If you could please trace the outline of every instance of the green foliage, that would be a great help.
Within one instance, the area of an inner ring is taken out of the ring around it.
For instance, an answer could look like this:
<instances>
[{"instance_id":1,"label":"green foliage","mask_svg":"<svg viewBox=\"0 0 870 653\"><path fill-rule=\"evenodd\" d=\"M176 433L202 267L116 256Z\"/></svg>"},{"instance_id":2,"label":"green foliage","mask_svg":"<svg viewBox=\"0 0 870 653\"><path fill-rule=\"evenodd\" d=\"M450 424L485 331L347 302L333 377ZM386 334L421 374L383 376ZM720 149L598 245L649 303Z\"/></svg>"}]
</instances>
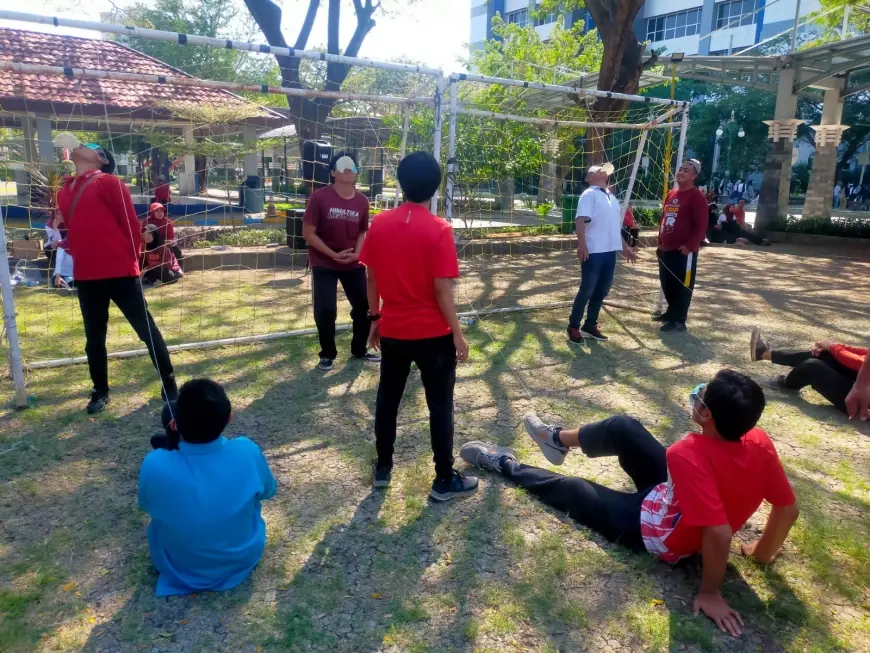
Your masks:
<instances>
[{"instance_id":1,"label":"green foliage","mask_svg":"<svg viewBox=\"0 0 870 653\"><path fill-rule=\"evenodd\" d=\"M153 3L138 2L126 9L120 17L125 24L148 28L213 37L249 40L254 32L249 16L232 0L157 0ZM118 41L193 76L206 79L255 83L262 83L264 74L273 66L272 57L263 57L235 50L200 47L180 47L177 43L169 41L155 41L122 36Z\"/></svg>"},{"instance_id":2,"label":"green foliage","mask_svg":"<svg viewBox=\"0 0 870 653\"><path fill-rule=\"evenodd\" d=\"M804 163L796 165L792 169L792 173L790 185L790 194L805 194L807 190L810 176L810 170L808 165Z\"/></svg>"},{"instance_id":3,"label":"green foliage","mask_svg":"<svg viewBox=\"0 0 870 653\"><path fill-rule=\"evenodd\" d=\"M787 216L787 218L781 217L770 223L768 229L772 231L831 236L837 236L853 238L870 238L870 220L863 218L835 218Z\"/></svg>"},{"instance_id":4,"label":"green foliage","mask_svg":"<svg viewBox=\"0 0 870 653\"><path fill-rule=\"evenodd\" d=\"M639 227L659 227L661 223L661 209L653 209L633 207L633 214Z\"/></svg>"},{"instance_id":5,"label":"green foliage","mask_svg":"<svg viewBox=\"0 0 870 653\"><path fill-rule=\"evenodd\" d=\"M249 247L263 246L278 243L283 244L286 240L286 232L282 229L267 229L251 227L232 230L215 231L210 234L207 240L201 240L193 243L192 247L196 249L208 248L216 246Z\"/></svg>"}]
</instances>

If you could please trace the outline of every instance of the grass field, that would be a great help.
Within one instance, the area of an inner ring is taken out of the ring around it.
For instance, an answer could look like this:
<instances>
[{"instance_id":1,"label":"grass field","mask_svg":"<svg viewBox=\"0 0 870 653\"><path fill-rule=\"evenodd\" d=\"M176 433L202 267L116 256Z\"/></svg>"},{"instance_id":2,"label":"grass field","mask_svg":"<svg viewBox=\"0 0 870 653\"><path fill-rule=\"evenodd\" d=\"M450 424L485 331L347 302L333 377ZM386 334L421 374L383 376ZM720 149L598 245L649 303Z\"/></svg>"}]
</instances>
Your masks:
<instances>
[{"instance_id":1,"label":"grass field","mask_svg":"<svg viewBox=\"0 0 870 653\"><path fill-rule=\"evenodd\" d=\"M426 411L418 377L411 380L401 414L393 485L387 492L372 492L368 472L374 452L372 422L378 370L341 358L330 374L315 373L317 339L307 336L255 345L178 353L174 359L180 379L206 375L225 383L236 413L228 434L246 434L261 445L281 485L277 498L263 506L268 528L267 552L250 580L232 592L156 600L145 534L147 519L135 506L137 470L159 421L159 385L146 358L112 362L113 402L107 413L91 419L83 411L89 386L84 365L28 373L31 409L0 412L0 652L64 651L233 652L459 652L870 651L870 428L847 421L810 390L798 396L770 392L761 425L773 436L803 510L781 560L766 570L738 556L735 541L724 592L748 624L741 639L724 636L690 608L701 570L696 560L673 567L629 553L556 514L494 475L482 473L478 495L446 505L430 504L425 496L432 478ZM689 334L661 337L644 314L614 309L601 318L610 343L573 348L564 339L565 310L490 317L468 329L472 359L460 369L456 395L456 446L477 438L517 447L524 462L547 466L519 424L523 413L533 407L553 422L575 425L623 412L636 416L665 444L673 442L688 429L688 390L725 366L758 376L773 374L773 367L748 362L748 329L760 323L778 346L809 346L816 337L829 336L851 343L870 342L870 261L865 257L780 247L761 251L718 249L703 252ZM225 271L187 277L182 285L150 291L148 298L169 342L238 335L257 330L310 326L307 278L297 273ZM541 259L475 262L458 294L459 304L536 303L570 298L577 270L568 253ZM27 360L82 354L83 343L74 299L26 289L16 295ZM571 455L562 470L624 488L630 484L613 460L591 460ZM621 275L614 299L643 302L655 276L649 251L639 269ZM134 337L115 319L110 333L111 348L138 347ZM757 537L766 517L763 510L735 537L741 542ZM350 337L342 334L338 344L344 358Z\"/></svg>"}]
</instances>

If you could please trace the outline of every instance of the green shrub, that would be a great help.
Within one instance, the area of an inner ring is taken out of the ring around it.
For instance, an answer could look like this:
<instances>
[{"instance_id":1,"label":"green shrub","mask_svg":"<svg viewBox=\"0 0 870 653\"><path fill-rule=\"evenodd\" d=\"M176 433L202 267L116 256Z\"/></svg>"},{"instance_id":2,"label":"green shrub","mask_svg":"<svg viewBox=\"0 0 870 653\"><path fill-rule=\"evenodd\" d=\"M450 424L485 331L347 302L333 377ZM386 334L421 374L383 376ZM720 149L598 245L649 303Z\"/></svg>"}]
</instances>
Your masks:
<instances>
[{"instance_id":1,"label":"green shrub","mask_svg":"<svg viewBox=\"0 0 870 653\"><path fill-rule=\"evenodd\" d=\"M552 224L542 224L538 225L522 225L503 227L487 227L464 229L458 230L457 232L462 240L469 240L485 238L493 235L504 234L519 234L531 236L550 235L559 235L561 226Z\"/></svg>"},{"instance_id":2,"label":"green shrub","mask_svg":"<svg viewBox=\"0 0 870 653\"><path fill-rule=\"evenodd\" d=\"M661 223L661 209L653 209L632 207L634 217L640 227L659 227Z\"/></svg>"},{"instance_id":3,"label":"green shrub","mask_svg":"<svg viewBox=\"0 0 870 653\"><path fill-rule=\"evenodd\" d=\"M781 216L764 227L769 231L857 238L870 238L870 219L853 217L843 218L838 217L830 219L821 217Z\"/></svg>"},{"instance_id":4,"label":"green shrub","mask_svg":"<svg viewBox=\"0 0 870 653\"><path fill-rule=\"evenodd\" d=\"M284 244L286 240L286 234L284 229L271 229L255 228L249 228L218 230L213 230L208 233L205 239L196 241L184 246L200 249L217 246L250 247L263 246L276 243Z\"/></svg>"}]
</instances>

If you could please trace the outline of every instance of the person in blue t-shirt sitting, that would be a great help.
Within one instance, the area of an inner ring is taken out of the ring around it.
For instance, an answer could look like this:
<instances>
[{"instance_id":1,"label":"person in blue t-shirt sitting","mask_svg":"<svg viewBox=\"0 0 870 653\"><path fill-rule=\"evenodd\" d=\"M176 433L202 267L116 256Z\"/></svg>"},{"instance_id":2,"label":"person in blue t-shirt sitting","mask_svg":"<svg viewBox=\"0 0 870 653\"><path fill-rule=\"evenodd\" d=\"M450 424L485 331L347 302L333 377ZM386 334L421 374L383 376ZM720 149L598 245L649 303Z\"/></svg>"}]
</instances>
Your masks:
<instances>
[{"instance_id":1,"label":"person in blue t-shirt sitting","mask_svg":"<svg viewBox=\"0 0 870 653\"><path fill-rule=\"evenodd\" d=\"M151 517L148 538L153 563L159 573L155 595L164 596L230 589L242 583L261 559L265 546L265 523L261 516L261 502L275 496L277 483L260 448L246 437L226 438L221 434L231 419L231 404L223 388L212 380L196 379L182 385L177 401L164 407L163 422L167 434L151 438L154 450L145 457L140 471L138 495L139 506Z\"/></svg>"}]
</instances>

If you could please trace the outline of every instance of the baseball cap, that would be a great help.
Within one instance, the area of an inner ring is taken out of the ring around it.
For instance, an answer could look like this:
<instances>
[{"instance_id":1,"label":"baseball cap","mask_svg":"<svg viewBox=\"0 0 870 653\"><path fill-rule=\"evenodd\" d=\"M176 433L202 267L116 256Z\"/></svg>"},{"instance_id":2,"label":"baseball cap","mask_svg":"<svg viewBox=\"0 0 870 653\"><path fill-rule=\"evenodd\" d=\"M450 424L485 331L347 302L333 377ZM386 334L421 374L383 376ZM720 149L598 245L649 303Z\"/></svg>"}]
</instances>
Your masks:
<instances>
[{"instance_id":1,"label":"baseball cap","mask_svg":"<svg viewBox=\"0 0 870 653\"><path fill-rule=\"evenodd\" d=\"M341 172L350 171L357 175L358 171L358 168L356 163L350 155L345 154L340 156L333 162L332 169L337 172Z\"/></svg>"},{"instance_id":2,"label":"baseball cap","mask_svg":"<svg viewBox=\"0 0 870 653\"><path fill-rule=\"evenodd\" d=\"M100 161L104 165L100 168L103 173L112 174L115 169L115 161L113 155L108 151L104 149L101 145L93 143L85 143L83 146L96 152Z\"/></svg>"},{"instance_id":3,"label":"baseball cap","mask_svg":"<svg viewBox=\"0 0 870 653\"><path fill-rule=\"evenodd\" d=\"M612 175L614 171L614 167L610 162L599 165L594 165L589 168L587 172L587 177L592 174L597 173L601 171L605 172L608 176Z\"/></svg>"},{"instance_id":4,"label":"baseball cap","mask_svg":"<svg viewBox=\"0 0 870 653\"><path fill-rule=\"evenodd\" d=\"M700 161L696 159L687 159L684 161L684 165L689 165L695 170L696 174L700 174L702 166Z\"/></svg>"}]
</instances>

